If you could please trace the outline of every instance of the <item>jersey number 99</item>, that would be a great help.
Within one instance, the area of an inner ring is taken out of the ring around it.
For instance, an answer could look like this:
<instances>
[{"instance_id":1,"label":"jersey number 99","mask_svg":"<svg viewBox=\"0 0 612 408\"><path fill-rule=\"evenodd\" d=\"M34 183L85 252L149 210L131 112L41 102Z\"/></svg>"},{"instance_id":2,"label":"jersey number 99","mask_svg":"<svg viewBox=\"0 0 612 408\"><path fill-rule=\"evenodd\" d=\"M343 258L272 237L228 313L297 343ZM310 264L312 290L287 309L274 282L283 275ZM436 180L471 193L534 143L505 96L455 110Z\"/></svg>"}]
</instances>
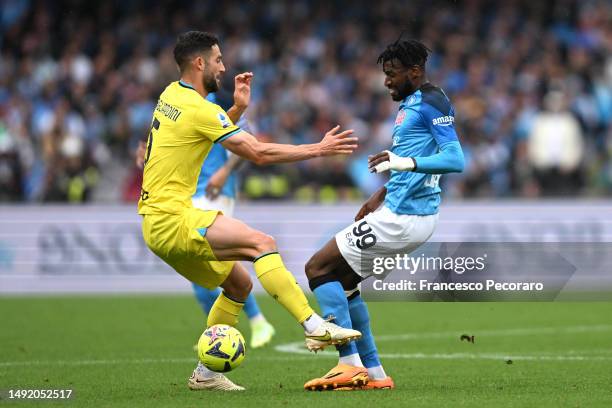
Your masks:
<instances>
[{"instance_id":1,"label":"jersey number 99","mask_svg":"<svg viewBox=\"0 0 612 408\"><path fill-rule=\"evenodd\" d=\"M377 240L370 227L365 220L353 228L353 235L357 237L356 244L357 248L361 250L369 248L376 244Z\"/></svg>"},{"instance_id":2,"label":"jersey number 99","mask_svg":"<svg viewBox=\"0 0 612 408\"><path fill-rule=\"evenodd\" d=\"M435 188L438 186L441 175L437 174L432 174L428 177L426 177L424 184L424 186L428 187Z\"/></svg>"}]
</instances>

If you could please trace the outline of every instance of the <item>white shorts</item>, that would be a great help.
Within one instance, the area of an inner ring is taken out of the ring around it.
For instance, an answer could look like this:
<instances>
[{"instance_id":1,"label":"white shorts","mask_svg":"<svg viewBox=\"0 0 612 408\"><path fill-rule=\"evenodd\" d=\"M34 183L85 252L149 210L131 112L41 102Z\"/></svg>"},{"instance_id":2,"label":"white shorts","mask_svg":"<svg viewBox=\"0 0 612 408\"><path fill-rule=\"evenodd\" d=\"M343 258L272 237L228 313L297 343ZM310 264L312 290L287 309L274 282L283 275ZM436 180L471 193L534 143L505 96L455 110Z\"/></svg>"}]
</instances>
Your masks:
<instances>
[{"instance_id":1,"label":"white shorts","mask_svg":"<svg viewBox=\"0 0 612 408\"><path fill-rule=\"evenodd\" d=\"M218 210L222 211L224 215L231 217L233 216L235 201L234 199L228 196L224 195L218 195L215 199L211 200L204 195L196 197L192 197L192 203L194 207L199 209L206 210Z\"/></svg>"},{"instance_id":2,"label":"white shorts","mask_svg":"<svg viewBox=\"0 0 612 408\"><path fill-rule=\"evenodd\" d=\"M335 239L342 256L356 273L364 279L374 274L370 268L364 268L364 258L375 253L378 256L394 256L398 253L410 253L428 240L433 233L438 219L438 214L428 215L402 215L396 214L383 205L374 212L367 215L363 219L356 222L336 234Z\"/></svg>"}]
</instances>

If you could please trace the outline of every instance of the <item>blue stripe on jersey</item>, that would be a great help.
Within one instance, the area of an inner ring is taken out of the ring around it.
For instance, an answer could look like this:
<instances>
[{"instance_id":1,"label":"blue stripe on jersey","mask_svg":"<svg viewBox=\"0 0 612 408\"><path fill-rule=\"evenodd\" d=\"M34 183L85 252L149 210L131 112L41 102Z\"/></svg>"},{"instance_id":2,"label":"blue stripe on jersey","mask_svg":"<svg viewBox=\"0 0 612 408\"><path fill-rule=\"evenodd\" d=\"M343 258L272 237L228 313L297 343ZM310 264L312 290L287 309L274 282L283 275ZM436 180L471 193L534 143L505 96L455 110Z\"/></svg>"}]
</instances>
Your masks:
<instances>
[{"instance_id":1,"label":"blue stripe on jersey","mask_svg":"<svg viewBox=\"0 0 612 408\"><path fill-rule=\"evenodd\" d=\"M416 172L402 172L392 171L390 179L386 184L387 192L385 199L385 205L396 214L421 215L437 214L440 200L439 174L426 174L427 170L443 172L456 171L463 166L463 157L454 126L454 109L442 90L429 84L425 84L421 88L401 102L393 131L393 143L391 151L398 156L415 158L417 166ZM434 158L430 157L439 154L442 149L442 155Z\"/></svg>"},{"instance_id":2,"label":"blue stripe on jersey","mask_svg":"<svg viewBox=\"0 0 612 408\"><path fill-rule=\"evenodd\" d=\"M211 176L228 161L228 152L220 143L214 143L201 169L197 184L196 191L193 197L205 196L205 189ZM237 181L234 171L229 176L225 184L221 190L220 194L233 198L236 198ZM213 93L209 93L206 99L211 102L216 103L216 95ZM231 134L224 136L226 138L236 133L232 132Z\"/></svg>"},{"instance_id":3,"label":"blue stripe on jersey","mask_svg":"<svg viewBox=\"0 0 612 408\"><path fill-rule=\"evenodd\" d=\"M238 128L231 132L222 136L213 142L216 143L221 143L230 137L242 131L242 129Z\"/></svg>"}]
</instances>

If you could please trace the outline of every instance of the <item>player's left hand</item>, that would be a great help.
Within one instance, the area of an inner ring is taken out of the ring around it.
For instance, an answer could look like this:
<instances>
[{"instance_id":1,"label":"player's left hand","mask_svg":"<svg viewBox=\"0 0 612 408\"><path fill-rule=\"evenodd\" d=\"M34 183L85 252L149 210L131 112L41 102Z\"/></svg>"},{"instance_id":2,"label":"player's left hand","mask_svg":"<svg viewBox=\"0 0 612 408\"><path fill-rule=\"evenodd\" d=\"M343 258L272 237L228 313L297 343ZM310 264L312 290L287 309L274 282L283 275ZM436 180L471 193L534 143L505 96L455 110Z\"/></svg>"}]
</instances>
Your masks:
<instances>
[{"instance_id":1,"label":"player's left hand","mask_svg":"<svg viewBox=\"0 0 612 408\"><path fill-rule=\"evenodd\" d=\"M229 173L225 167L223 166L213 174L210 179L205 189L206 197L212 200L219 196L222 188L225 184L229 175Z\"/></svg>"},{"instance_id":2,"label":"player's left hand","mask_svg":"<svg viewBox=\"0 0 612 408\"><path fill-rule=\"evenodd\" d=\"M244 109L248 106L250 102L251 90L251 81L253 77L253 72L246 72L235 76L234 104L239 108Z\"/></svg>"},{"instance_id":3,"label":"player's left hand","mask_svg":"<svg viewBox=\"0 0 612 408\"><path fill-rule=\"evenodd\" d=\"M389 151L384 151L368 157L368 163L369 171L373 173L381 173L388 170L403 171L412 171L416 167L414 159L410 157L400 157Z\"/></svg>"}]
</instances>

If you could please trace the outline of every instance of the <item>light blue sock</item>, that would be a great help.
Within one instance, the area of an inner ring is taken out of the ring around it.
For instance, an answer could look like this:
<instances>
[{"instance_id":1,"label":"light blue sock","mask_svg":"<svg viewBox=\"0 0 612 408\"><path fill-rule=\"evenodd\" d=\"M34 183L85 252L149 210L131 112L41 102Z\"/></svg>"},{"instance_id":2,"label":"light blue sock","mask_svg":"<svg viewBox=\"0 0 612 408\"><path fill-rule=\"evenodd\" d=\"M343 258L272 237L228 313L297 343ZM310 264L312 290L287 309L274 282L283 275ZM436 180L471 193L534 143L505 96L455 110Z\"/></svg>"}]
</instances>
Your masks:
<instances>
[{"instance_id":1,"label":"light blue sock","mask_svg":"<svg viewBox=\"0 0 612 408\"><path fill-rule=\"evenodd\" d=\"M360 331L362 334L362 338L355 342L362 362L366 368L376 367L381 365L374 339L370 326L370 320L367 306L359 294L357 296L348 301L350 314L350 318L353 324L353 329Z\"/></svg>"},{"instance_id":2,"label":"light blue sock","mask_svg":"<svg viewBox=\"0 0 612 408\"><path fill-rule=\"evenodd\" d=\"M337 281L333 281L321 285L313 290L322 312L322 316L326 318L330 315L335 316L335 324L345 328L352 328L351 318L349 311L349 306L342 285ZM343 346L337 348L341 358L349 355L357 354L358 352L355 342L351 342Z\"/></svg>"},{"instance_id":3,"label":"light blue sock","mask_svg":"<svg viewBox=\"0 0 612 408\"><path fill-rule=\"evenodd\" d=\"M248 318L251 319L261 314L258 304L252 292L251 292L245 301L244 310L247 315Z\"/></svg>"},{"instance_id":4,"label":"light blue sock","mask_svg":"<svg viewBox=\"0 0 612 408\"><path fill-rule=\"evenodd\" d=\"M205 288L196 284L192 284L196 298L202 309L205 314L208 315L214 303L221 292L221 288L209 289Z\"/></svg>"}]
</instances>

